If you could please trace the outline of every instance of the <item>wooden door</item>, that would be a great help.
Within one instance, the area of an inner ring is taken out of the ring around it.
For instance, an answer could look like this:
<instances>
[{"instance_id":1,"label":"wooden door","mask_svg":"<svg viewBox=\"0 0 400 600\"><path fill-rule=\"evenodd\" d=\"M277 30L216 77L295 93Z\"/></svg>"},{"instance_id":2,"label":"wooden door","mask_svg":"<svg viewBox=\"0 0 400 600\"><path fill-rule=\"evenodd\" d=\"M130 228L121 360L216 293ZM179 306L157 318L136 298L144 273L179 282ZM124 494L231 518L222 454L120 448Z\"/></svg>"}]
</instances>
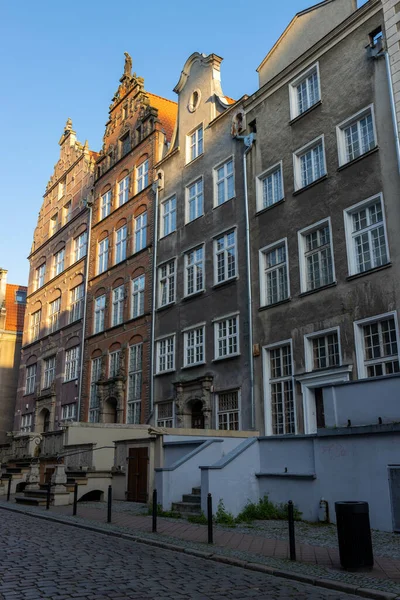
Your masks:
<instances>
[{"instance_id":1,"label":"wooden door","mask_svg":"<svg viewBox=\"0 0 400 600\"><path fill-rule=\"evenodd\" d=\"M134 502L147 503L148 497L147 482L148 484L148 448L144 447L139 448L129 448L128 467L128 481L127 500Z\"/></svg>"}]
</instances>

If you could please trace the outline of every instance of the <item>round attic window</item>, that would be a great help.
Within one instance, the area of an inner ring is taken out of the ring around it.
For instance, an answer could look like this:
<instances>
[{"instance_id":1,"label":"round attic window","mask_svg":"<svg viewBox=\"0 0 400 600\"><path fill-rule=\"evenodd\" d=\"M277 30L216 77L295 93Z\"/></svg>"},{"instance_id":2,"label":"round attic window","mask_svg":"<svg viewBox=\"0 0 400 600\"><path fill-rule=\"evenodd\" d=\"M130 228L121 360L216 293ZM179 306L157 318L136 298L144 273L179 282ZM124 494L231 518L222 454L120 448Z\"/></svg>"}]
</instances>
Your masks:
<instances>
[{"instance_id":1,"label":"round attic window","mask_svg":"<svg viewBox=\"0 0 400 600\"><path fill-rule=\"evenodd\" d=\"M191 95L190 100L188 106L188 110L191 112L195 112L199 105L200 101L201 94L200 90L196 89Z\"/></svg>"}]
</instances>

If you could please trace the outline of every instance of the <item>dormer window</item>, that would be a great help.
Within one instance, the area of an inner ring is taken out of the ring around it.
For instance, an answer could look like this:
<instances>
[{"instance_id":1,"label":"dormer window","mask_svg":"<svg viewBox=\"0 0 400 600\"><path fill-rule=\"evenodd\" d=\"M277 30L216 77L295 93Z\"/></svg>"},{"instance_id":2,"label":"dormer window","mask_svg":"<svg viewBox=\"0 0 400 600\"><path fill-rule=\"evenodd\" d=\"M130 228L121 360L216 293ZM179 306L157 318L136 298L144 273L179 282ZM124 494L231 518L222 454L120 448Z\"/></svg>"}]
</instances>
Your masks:
<instances>
[{"instance_id":1,"label":"dormer window","mask_svg":"<svg viewBox=\"0 0 400 600\"><path fill-rule=\"evenodd\" d=\"M187 163L192 161L203 153L203 127L202 125L187 136Z\"/></svg>"}]
</instances>

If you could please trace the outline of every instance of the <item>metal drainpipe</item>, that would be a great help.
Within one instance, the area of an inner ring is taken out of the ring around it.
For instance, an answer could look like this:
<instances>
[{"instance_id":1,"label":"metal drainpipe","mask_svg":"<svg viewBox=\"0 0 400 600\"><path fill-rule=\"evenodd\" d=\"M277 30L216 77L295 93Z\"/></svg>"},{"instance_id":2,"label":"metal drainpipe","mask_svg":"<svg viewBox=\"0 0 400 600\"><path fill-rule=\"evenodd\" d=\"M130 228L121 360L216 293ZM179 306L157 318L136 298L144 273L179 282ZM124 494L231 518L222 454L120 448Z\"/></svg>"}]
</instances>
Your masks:
<instances>
[{"instance_id":1,"label":"metal drainpipe","mask_svg":"<svg viewBox=\"0 0 400 600\"><path fill-rule=\"evenodd\" d=\"M395 137L396 151L398 167L400 173L400 143L396 112L394 93L393 88L393 84L390 65L390 58L387 50L384 52L385 56L386 67L387 73L389 90L392 118L393 125Z\"/></svg>"},{"instance_id":2,"label":"metal drainpipe","mask_svg":"<svg viewBox=\"0 0 400 600\"><path fill-rule=\"evenodd\" d=\"M83 370L84 352L85 340L86 320L87 298L88 281L89 267L90 249L91 233L92 211L92 204L88 203L89 217L88 222L88 226L87 247L85 268L84 297L83 318L82 341L81 346L80 369L79 383L78 402L77 419L79 423L80 420L81 398L82 393L83 379Z\"/></svg>"},{"instance_id":3,"label":"metal drainpipe","mask_svg":"<svg viewBox=\"0 0 400 600\"><path fill-rule=\"evenodd\" d=\"M158 178L152 185L153 192L155 192L154 211L154 223L153 246L153 270L152 277L153 275L152 288L152 309L151 314L152 318L151 327L150 352L150 410L148 421L150 420L154 407L154 348L155 326L156 303L157 273L157 251L158 229L158 209L159 187Z\"/></svg>"}]
</instances>

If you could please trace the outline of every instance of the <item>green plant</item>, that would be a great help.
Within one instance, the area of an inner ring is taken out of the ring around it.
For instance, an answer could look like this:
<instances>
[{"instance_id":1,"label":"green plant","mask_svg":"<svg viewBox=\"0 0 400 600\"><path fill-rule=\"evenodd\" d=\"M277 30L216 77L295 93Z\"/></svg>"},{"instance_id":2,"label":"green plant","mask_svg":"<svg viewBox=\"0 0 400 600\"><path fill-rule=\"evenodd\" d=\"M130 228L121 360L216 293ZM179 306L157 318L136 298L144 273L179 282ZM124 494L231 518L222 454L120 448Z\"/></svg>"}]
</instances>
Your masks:
<instances>
[{"instance_id":1,"label":"green plant","mask_svg":"<svg viewBox=\"0 0 400 600\"><path fill-rule=\"evenodd\" d=\"M222 499L220 499L218 503L217 509L215 517L215 523L229 527L236 527L236 522L233 514L227 511L226 510Z\"/></svg>"},{"instance_id":2,"label":"green plant","mask_svg":"<svg viewBox=\"0 0 400 600\"><path fill-rule=\"evenodd\" d=\"M236 519L237 522L250 522L256 520L287 520L288 516L288 503L275 504L269 500L267 495L264 495L264 497L259 499L258 503L248 502L242 511L241 511ZM295 520L300 520L302 513L294 506L294 516Z\"/></svg>"},{"instance_id":3,"label":"green plant","mask_svg":"<svg viewBox=\"0 0 400 600\"><path fill-rule=\"evenodd\" d=\"M202 511L200 515L189 515L187 520L191 523L201 524L205 525L208 523L207 518L203 512Z\"/></svg>"},{"instance_id":4,"label":"green plant","mask_svg":"<svg viewBox=\"0 0 400 600\"><path fill-rule=\"evenodd\" d=\"M178 518L176 519L183 518L181 514L175 511L164 511L160 502L157 506L157 516L163 517L174 518ZM152 516L152 505L149 505L148 510L148 514Z\"/></svg>"}]
</instances>

